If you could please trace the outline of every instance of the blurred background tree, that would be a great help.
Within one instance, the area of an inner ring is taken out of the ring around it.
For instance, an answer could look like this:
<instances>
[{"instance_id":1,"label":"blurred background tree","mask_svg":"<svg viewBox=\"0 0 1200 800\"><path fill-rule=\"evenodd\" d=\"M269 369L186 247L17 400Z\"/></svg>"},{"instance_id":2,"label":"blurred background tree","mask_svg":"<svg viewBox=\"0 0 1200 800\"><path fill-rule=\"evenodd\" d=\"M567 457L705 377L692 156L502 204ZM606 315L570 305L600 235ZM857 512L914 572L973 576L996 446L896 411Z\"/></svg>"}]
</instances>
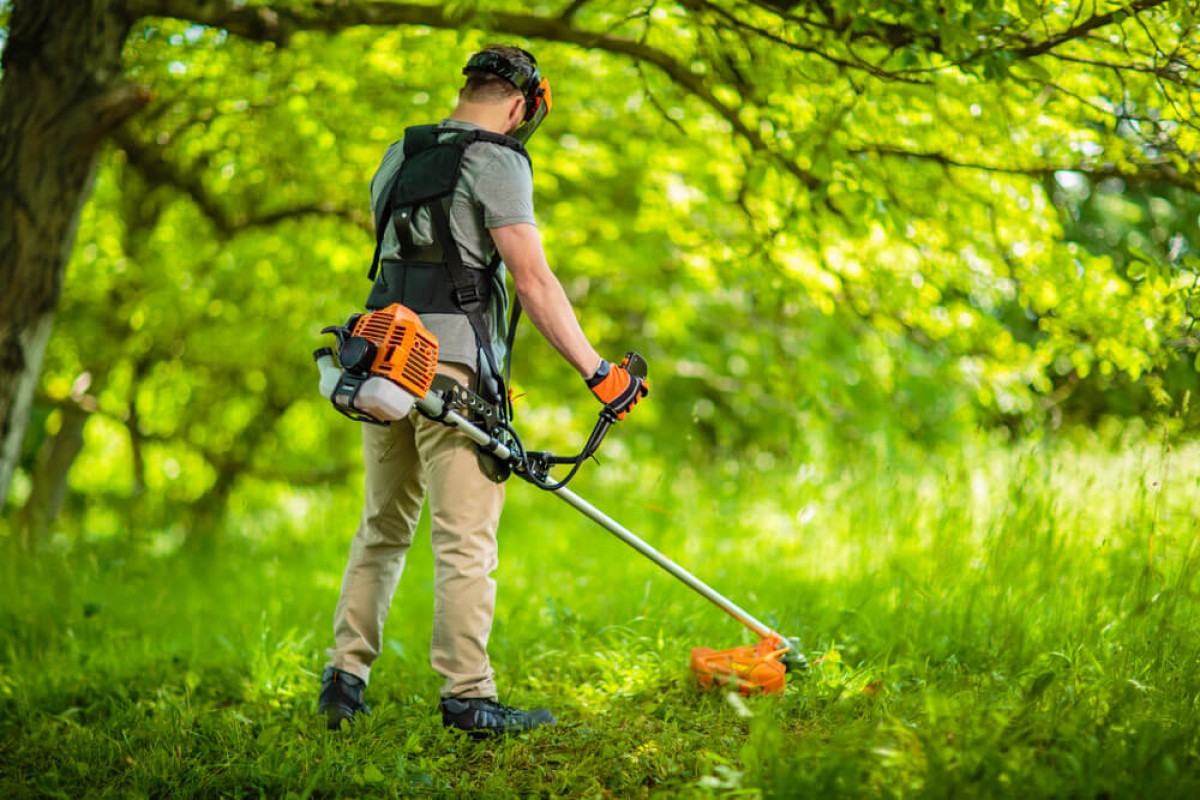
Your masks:
<instances>
[{"instance_id":1,"label":"blurred background tree","mask_svg":"<svg viewBox=\"0 0 1200 800\"><path fill-rule=\"evenodd\" d=\"M935 447L980 424L1023 434L1055 426L1168 413L1194 429L1200 271L1196 15L1189 1L1086 2L784 3L755 0L537 3L521 10L488 0L432 4L355 1L85 0L65 5L1 0L4 54L0 101L0 269L6 289L0 300L0 493L13 538L34 547L64 511L89 535L138 537L164 530L195 547L210 548L231 505L255 502L256 488L346 484L357 468L357 432L318 397L309 356L321 326L342 320L365 300L372 239L365 189L383 151L409 125L438 120L451 110L465 56L490 40L515 41L533 49L554 86L555 113L531 143L539 218L549 253L592 338L613 355L635 346L650 358L655 390L627 444L672 460L699 457L770 466L905 437ZM571 444L594 410L574 375L526 324L516 352L520 424L528 439L554 447Z\"/></svg>"}]
</instances>

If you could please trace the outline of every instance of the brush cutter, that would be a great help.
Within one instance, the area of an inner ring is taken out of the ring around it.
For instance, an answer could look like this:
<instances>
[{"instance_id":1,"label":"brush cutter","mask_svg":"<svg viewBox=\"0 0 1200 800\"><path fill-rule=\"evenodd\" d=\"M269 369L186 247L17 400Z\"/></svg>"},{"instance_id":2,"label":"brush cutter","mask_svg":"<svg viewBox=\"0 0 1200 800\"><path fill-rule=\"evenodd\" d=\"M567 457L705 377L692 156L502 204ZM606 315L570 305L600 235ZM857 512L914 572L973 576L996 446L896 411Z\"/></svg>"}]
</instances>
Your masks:
<instances>
[{"instance_id":1,"label":"brush cutter","mask_svg":"<svg viewBox=\"0 0 1200 800\"><path fill-rule=\"evenodd\" d=\"M701 687L730 686L745 694L783 692L786 672L808 668L796 640L785 638L565 486L585 461L593 456L617 417L605 406L583 449L573 457L526 450L513 429L494 406L448 377L436 375L437 339L423 327L417 314L396 303L383 310L351 317L347 324L324 329L338 337L337 364L331 348L322 348L313 353L321 374L320 391L343 414L365 422L381 424L406 416L414 405L423 415L459 430L522 479L557 496L730 615L760 638L757 644L718 650L699 646L691 651L690 665ZM632 373L645 378L648 365L638 354L630 352L623 363ZM556 480L550 473L556 467L569 467L566 476Z\"/></svg>"}]
</instances>

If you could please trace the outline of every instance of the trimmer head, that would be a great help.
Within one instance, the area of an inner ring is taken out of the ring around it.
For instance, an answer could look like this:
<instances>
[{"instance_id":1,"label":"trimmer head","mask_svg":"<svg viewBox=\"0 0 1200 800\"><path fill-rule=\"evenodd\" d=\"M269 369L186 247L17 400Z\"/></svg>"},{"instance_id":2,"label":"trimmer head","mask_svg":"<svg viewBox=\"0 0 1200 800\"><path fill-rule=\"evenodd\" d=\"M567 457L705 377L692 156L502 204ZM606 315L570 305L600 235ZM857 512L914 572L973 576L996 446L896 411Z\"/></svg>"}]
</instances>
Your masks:
<instances>
[{"instance_id":1,"label":"trimmer head","mask_svg":"<svg viewBox=\"0 0 1200 800\"><path fill-rule=\"evenodd\" d=\"M789 670L806 669L807 663L794 640L786 640L778 636L770 636L762 639L755 645L747 645L716 651L706 647L693 648L689 664L701 687L706 688L725 686L735 687L742 695L783 693L786 683L786 674Z\"/></svg>"}]
</instances>

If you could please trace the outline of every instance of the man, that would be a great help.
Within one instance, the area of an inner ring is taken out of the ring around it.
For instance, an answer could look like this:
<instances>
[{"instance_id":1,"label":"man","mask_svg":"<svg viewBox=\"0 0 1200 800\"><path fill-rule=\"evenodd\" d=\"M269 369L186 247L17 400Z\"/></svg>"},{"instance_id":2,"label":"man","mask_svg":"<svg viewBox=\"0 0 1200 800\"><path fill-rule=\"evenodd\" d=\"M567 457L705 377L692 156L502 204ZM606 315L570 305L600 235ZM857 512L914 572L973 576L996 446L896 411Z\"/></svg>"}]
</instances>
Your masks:
<instances>
[{"instance_id":1,"label":"man","mask_svg":"<svg viewBox=\"0 0 1200 800\"><path fill-rule=\"evenodd\" d=\"M454 113L437 126L416 126L388 150L370 188L379 236L376 257L380 267L367 307L374 309L398 301L418 312L439 341L439 371L502 405L507 399L500 366L505 354L505 265L511 273L517 298L538 330L579 373L598 398L621 417L649 390L640 378L601 359L579 326L568 298L547 263L533 214L531 166L523 144L549 112L552 97L532 55L516 47L491 46L470 57ZM556 722L547 709L525 711L500 704L486 650L494 613L497 531L505 487L484 473L476 448L461 433L414 412L388 426L364 425L365 496L363 516L352 543L334 620L335 644L323 676L319 707L332 729L368 709L362 699L372 664L381 652L382 630L426 493L429 497L435 558L435 605L430 664L444 678L440 706L444 724L479 737L531 729Z\"/></svg>"}]
</instances>

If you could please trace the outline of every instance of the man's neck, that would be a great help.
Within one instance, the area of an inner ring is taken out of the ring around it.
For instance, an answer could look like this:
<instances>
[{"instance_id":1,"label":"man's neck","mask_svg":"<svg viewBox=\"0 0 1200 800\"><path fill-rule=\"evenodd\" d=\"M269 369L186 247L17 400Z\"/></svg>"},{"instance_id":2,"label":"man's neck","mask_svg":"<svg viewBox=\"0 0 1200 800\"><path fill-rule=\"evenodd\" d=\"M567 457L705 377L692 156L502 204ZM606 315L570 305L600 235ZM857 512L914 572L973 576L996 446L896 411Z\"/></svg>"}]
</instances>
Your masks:
<instances>
[{"instance_id":1,"label":"man's neck","mask_svg":"<svg viewBox=\"0 0 1200 800\"><path fill-rule=\"evenodd\" d=\"M472 124L494 133L504 133L507 120L498 120L492 109L485 107L460 104L449 117L449 119Z\"/></svg>"}]
</instances>

